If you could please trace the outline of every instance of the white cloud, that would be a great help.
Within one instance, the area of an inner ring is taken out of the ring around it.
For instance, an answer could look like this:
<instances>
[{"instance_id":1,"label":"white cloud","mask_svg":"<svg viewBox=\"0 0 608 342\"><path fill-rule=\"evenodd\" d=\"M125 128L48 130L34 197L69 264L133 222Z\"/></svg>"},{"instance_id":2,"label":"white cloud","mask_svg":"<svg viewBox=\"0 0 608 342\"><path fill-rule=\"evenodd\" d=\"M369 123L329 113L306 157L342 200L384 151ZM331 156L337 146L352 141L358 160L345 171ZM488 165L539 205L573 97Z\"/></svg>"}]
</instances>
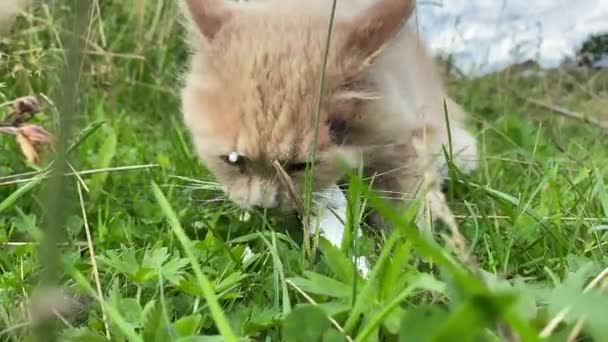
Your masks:
<instances>
[{"instance_id":1,"label":"white cloud","mask_svg":"<svg viewBox=\"0 0 608 342\"><path fill-rule=\"evenodd\" d=\"M435 53L452 53L457 66L466 72L474 74L483 74L503 68L515 62L520 62L530 59L537 60L542 66L549 67L556 66L566 57L573 57L576 50L590 34L608 32L608 1L602 0L444 0L443 2L419 1L418 25L424 42Z\"/></svg>"}]
</instances>

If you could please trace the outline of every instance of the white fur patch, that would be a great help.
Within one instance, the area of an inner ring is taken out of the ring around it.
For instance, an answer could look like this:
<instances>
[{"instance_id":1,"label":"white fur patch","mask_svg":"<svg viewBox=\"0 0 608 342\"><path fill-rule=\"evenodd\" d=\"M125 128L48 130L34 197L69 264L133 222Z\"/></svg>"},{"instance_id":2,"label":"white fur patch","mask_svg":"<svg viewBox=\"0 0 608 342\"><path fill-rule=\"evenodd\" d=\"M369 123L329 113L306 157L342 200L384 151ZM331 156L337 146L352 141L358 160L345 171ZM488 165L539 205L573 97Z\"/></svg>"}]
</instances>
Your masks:
<instances>
[{"instance_id":1,"label":"white fur patch","mask_svg":"<svg viewBox=\"0 0 608 342\"><path fill-rule=\"evenodd\" d=\"M321 234L331 243L337 247L341 247L344 231L344 226L343 222L346 222L347 204L347 199L338 186L335 185L323 191L322 206L318 208L318 213L317 222L319 226ZM363 256L355 260L358 269L362 276L367 277L369 271L369 267L367 258ZM361 236L362 232L358 229L357 237Z\"/></svg>"},{"instance_id":2,"label":"white fur patch","mask_svg":"<svg viewBox=\"0 0 608 342\"><path fill-rule=\"evenodd\" d=\"M479 161L477 141L473 135L465 129L459 126L455 126L451 131L452 137L453 151L455 162L462 172L469 173L478 168Z\"/></svg>"},{"instance_id":3,"label":"white fur patch","mask_svg":"<svg viewBox=\"0 0 608 342\"><path fill-rule=\"evenodd\" d=\"M254 256L254 254L250 247L248 246L246 246L246 247L241 258L241 261L245 263L249 262Z\"/></svg>"},{"instance_id":4,"label":"white fur patch","mask_svg":"<svg viewBox=\"0 0 608 342\"><path fill-rule=\"evenodd\" d=\"M452 161L459 170L465 174L469 174L474 171L479 167L479 159L477 141L473 135L465 129L455 124L450 129L451 137ZM450 147L449 143L445 143L437 152L436 159L436 166L442 178L447 180L449 172L445 158L443 148L449 153L450 151Z\"/></svg>"}]
</instances>

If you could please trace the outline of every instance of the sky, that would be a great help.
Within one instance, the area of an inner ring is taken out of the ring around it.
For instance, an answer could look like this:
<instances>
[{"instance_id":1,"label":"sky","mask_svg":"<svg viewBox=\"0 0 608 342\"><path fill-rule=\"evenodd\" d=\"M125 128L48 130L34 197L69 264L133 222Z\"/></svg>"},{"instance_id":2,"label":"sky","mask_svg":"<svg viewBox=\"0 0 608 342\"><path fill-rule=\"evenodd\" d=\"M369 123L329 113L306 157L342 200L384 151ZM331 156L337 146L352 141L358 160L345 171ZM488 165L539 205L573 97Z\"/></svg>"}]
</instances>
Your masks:
<instances>
[{"instance_id":1,"label":"sky","mask_svg":"<svg viewBox=\"0 0 608 342\"><path fill-rule=\"evenodd\" d=\"M453 53L455 64L464 72L476 75L481 75L501 69L513 63L534 59L544 67L556 67L564 58L574 56L576 50L591 33L608 33L608 0L418 0L418 18L409 22L420 29L420 35L427 46L436 54Z\"/></svg>"}]
</instances>

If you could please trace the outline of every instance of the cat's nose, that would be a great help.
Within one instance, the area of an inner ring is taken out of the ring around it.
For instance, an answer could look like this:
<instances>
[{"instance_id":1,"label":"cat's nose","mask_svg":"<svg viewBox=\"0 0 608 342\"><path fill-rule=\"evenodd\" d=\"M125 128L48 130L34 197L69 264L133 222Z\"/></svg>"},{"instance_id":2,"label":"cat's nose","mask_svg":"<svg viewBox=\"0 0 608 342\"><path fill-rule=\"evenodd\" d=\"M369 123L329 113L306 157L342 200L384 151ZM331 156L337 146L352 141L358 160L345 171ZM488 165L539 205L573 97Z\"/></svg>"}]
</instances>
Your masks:
<instances>
[{"instance_id":1,"label":"cat's nose","mask_svg":"<svg viewBox=\"0 0 608 342\"><path fill-rule=\"evenodd\" d=\"M278 192L276 186L270 182L266 181L261 178L254 177L251 181L251 184L248 190L248 194L247 201L250 207L254 207L260 209L272 209L277 207L279 203Z\"/></svg>"},{"instance_id":2,"label":"cat's nose","mask_svg":"<svg viewBox=\"0 0 608 342\"><path fill-rule=\"evenodd\" d=\"M264 208L269 209L274 209L278 207L279 205L279 201L277 200L277 196L273 196L272 198L266 201L265 202L263 205Z\"/></svg>"},{"instance_id":3,"label":"cat's nose","mask_svg":"<svg viewBox=\"0 0 608 342\"><path fill-rule=\"evenodd\" d=\"M259 199L256 203L252 203L252 206L257 209L274 209L278 207L279 205L278 195L276 193L274 194L269 194Z\"/></svg>"}]
</instances>

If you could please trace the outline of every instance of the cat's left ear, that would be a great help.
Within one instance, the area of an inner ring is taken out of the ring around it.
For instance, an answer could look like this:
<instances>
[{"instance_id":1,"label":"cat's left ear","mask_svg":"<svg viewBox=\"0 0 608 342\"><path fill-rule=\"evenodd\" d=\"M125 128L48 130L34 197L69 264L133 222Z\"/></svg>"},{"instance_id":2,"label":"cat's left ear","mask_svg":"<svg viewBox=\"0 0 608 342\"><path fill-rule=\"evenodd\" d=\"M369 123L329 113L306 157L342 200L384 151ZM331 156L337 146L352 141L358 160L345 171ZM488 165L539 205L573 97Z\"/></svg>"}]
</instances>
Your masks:
<instances>
[{"instance_id":1,"label":"cat's left ear","mask_svg":"<svg viewBox=\"0 0 608 342\"><path fill-rule=\"evenodd\" d=\"M226 0L184 0L185 6L185 10L189 15L195 24L197 29L207 41L211 41L233 14L234 10L232 5Z\"/></svg>"},{"instance_id":2,"label":"cat's left ear","mask_svg":"<svg viewBox=\"0 0 608 342\"><path fill-rule=\"evenodd\" d=\"M339 23L337 29L342 31L342 40L340 48L345 55L352 56L357 56L363 59L360 63L369 64L380 54L383 49L399 32L405 23L413 13L415 6L415 0L378 0L371 6L362 12L350 19Z\"/></svg>"}]
</instances>

